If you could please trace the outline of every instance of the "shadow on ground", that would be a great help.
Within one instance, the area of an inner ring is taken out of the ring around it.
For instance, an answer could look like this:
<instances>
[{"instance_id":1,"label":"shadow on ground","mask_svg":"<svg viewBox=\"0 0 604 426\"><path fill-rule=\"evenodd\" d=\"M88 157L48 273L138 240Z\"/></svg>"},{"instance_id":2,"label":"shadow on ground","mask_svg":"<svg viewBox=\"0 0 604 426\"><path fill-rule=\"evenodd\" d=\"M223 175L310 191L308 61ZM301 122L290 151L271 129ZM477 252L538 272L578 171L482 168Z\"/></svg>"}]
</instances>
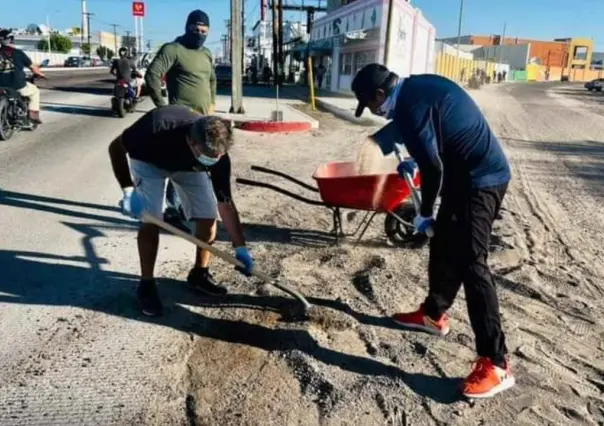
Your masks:
<instances>
[{"instance_id":1,"label":"shadow on ground","mask_svg":"<svg viewBox=\"0 0 604 426\"><path fill-rule=\"evenodd\" d=\"M396 366L374 359L343 353L324 347L314 339L302 325L286 324L277 328L270 328L240 320L214 318L190 311L183 306L194 304L206 307L240 309L249 305L256 309L281 310L286 305L292 305L292 300L283 297L235 295L213 300L196 297L177 280L160 280L160 290L168 308L163 318L151 320L139 314L134 296L138 277L130 274L110 270L110 260L97 256L94 242L108 238L106 232L117 230L131 232L134 239L136 222L118 217L115 207L0 190L0 205L35 210L56 215L61 224L81 235L82 254L70 256L21 250L17 251L0 249L0 268L2 275L0 282L0 303L35 305L70 306L97 311L124 318L153 323L207 338L251 346L268 351L301 351L320 362L362 375L397 377L418 394L442 403L451 403L459 399L457 388L460 379L409 373ZM393 327L386 319L354 311L348 304L321 298L310 298L311 303L344 312L365 325ZM132 261L136 262L136 254L132 252ZM82 219L89 221L81 224Z\"/></svg>"}]
</instances>

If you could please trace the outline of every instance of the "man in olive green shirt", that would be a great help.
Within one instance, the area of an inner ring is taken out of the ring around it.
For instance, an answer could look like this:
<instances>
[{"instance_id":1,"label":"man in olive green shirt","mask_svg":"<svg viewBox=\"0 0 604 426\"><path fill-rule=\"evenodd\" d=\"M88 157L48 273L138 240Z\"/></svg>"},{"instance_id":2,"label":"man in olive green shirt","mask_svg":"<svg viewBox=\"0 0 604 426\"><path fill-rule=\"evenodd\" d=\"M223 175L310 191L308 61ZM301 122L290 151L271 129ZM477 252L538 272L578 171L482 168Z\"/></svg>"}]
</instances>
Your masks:
<instances>
[{"instance_id":1,"label":"man in olive green shirt","mask_svg":"<svg viewBox=\"0 0 604 426\"><path fill-rule=\"evenodd\" d=\"M150 92L150 96L156 106L161 106L167 103L161 95L161 77L165 74L168 94L168 100L170 104L181 104L192 108L205 115L213 113L216 100L216 91L217 87L212 55L209 49L203 46L209 30L209 16L200 10L195 10L189 14L185 28L185 34L174 41L163 45L146 71L145 80Z\"/></svg>"}]
</instances>

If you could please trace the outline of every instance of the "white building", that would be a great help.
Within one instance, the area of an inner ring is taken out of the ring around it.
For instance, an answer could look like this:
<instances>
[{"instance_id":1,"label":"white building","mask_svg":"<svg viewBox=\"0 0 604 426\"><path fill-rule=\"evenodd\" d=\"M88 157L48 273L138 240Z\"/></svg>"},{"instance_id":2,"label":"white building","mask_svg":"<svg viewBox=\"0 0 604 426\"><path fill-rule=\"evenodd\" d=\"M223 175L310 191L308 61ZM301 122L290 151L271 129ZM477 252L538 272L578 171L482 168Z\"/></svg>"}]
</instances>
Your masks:
<instances>
[{"instance_id":1,"label":"white building","mask_svg":"<svg viewBox=\"0 0 604 426\"><path fill-rule=\"evenodd\" d=\"M420 73L434 73L435 27L423 17L420 10L413 7L405 0L394 0L390 24L390 33L387 41L388 14L389 0L348 0L346 5L340 7L341 1L331 0L328 3L328 13L314 22L310 39L310 48L314 66L322 63L327 68L326 85L330 90L349 92L352 80L357 71L367 64L375 62L382 63L401 76Z\"/></svg>"}]
</instances>

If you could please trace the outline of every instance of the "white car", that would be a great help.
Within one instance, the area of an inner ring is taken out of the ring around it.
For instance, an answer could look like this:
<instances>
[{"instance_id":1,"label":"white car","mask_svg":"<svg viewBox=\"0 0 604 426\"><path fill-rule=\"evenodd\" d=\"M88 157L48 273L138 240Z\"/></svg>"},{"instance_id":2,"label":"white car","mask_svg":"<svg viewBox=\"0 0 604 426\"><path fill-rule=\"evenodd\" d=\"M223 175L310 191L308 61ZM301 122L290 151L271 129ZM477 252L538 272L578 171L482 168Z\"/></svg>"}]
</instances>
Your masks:
<instances>
[{"instance_id":1,"label":"white car","mask_svg":"<svg viewBox=\"0 0 604 426\"><path fill-rule=\"evenodd\" d=\"M152 61L155 53L151 52L148 52L143 54L137 63L137 69L141 72L142 76L143 94L145 90L145 83L144 79L146 71L148 67ZM167 97L167 88L165 74L161 79L161 94L163 97Z\"/></svg>"}]
</instances>

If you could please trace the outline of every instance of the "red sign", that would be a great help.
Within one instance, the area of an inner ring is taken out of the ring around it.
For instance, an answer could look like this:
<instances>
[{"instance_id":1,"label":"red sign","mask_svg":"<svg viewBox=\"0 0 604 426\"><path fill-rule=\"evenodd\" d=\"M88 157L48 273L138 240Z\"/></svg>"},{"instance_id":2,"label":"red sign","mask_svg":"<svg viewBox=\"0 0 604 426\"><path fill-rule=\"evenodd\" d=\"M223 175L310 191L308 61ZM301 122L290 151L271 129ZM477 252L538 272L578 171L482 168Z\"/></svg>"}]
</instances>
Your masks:
<instances>
[{"instance_id":1,"label":"red sign","mask_svg":"<svg viewBox=\"0 0 604 426\"><path fill-rule=\"evenodd\" d=\"M145 6L144 2L136 2L136 1L132 3L132 12L133 16L138 17L144 17L145 13Z\"/></svg>"}]
</instances>

